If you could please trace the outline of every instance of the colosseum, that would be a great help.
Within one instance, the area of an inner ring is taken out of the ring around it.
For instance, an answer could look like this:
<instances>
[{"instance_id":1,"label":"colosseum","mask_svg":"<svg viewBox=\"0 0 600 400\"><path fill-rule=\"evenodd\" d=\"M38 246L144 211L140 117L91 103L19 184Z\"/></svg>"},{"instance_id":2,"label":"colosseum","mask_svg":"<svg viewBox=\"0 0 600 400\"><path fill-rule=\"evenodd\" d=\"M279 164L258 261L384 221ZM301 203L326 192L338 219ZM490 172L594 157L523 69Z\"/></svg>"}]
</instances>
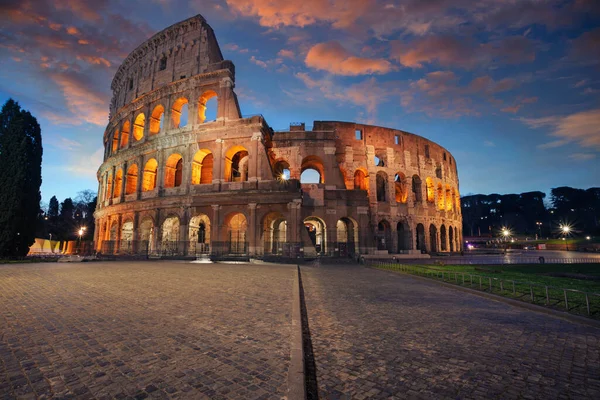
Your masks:
<instances>
[{"instance_id":1,"label":"colosseum","mask_svg":"<svg viewBox=\"0 0 600 400\"><path fill-rule=\"evenodd\" d=\"M104 161L97 173L99 185L95 238L97 250L105 254L143 254L180 257L286 257L297 258L321 256L344 257L363 255L387 257L391 254L404 254L406 258L427 252L453 252L462 250L462 226L456 162L452 155L442 147L420 136L403 131L351 122L314 121L312 129L307 130L304 123L291 124L288 131L274 131L261 114L243 118L235 91L235 67L231 61L224 60L214 33L203 17L198 15L159 32L128 55L113 78L109 122L104 135Z\"/></svg>"}]
</instances>

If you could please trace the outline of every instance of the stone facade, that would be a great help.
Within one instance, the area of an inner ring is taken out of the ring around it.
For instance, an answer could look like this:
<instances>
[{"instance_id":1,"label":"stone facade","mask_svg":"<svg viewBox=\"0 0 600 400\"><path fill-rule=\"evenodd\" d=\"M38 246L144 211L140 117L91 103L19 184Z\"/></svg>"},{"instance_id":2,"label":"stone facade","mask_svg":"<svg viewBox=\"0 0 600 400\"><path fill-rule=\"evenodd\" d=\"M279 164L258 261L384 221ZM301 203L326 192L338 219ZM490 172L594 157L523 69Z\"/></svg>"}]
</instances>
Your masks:
<instances>
[{"instance_id":1,"label":"stone facade","mask_svg":"<svg viewBox=\"0 0 600 400\"><path fill-rule=\"evenodd\" d=\"M261 115L242 118L235 91L235 66L223 58L213 31L200 15L172 26L157 34L132 52L119 68L113 81L109 123L104 134L104 162L98 170L99 189L95 239L97 250L110 253L154 253L179 256L243 254L249 256L279 255L289 257L323 255L338 256L429 251L459 251L462 246L461 216L456 162L448 151L427 139L403 131L349 122L315 121L311 131L302 124L291 125L289 131L273 131ZM312 170L314 183L305 183L306 170Z\"/></svg>"}]
</instances>

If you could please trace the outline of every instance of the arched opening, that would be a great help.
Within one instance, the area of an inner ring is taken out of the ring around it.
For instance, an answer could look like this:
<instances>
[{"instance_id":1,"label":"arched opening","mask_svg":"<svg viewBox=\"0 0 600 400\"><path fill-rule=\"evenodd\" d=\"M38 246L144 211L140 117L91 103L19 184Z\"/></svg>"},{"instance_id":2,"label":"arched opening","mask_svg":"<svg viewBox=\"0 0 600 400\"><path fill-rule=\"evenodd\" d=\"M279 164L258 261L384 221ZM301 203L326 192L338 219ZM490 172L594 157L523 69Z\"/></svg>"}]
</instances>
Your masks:
<instances>
[{"instance_id":1,"label":"arched opening","mask_svg":"<svg viewBox=\"0 0 600 400\"><path fill-rule=\"evenodd\" d=\"M354 189L357 190L364 190L368 191L369 182L368 181L368 174L362 169L357 169L354 174Z\"/></svg>"},{"instance_id":2,"label":"arched opening","mask_svg":"<svg viewBox=\"0 0 600 400\"><path fill-rule=\"evenodd\" d=\"M410 229L409 225L405 222L398 222L397 225L398 252L399 253L403 253L410 249L410 240L411 236Z\"/></svg>"},{"instance_id":3,"label":"arched opening","mask_svg":"<svg viewBox=\"0 0 600 400\"><path fill-rule=\"evenodd\" d=\"M438 209L440 210L444 210L445 208L445 199L444 194L443 187L441 183L438 183L437 189L437 193Z\"/></svg>"},{"instance_id":4,"label":"arched opening","mask_svg":"<svg viewBox=\"0 0 600 400\"><path fill-rule=\"evenodd\" d=\"M454 242L454 231L452 226L451 225L448 229L449 233L449 242L450 252L454 252L455 245Z\"/></svg>"},{"instance_id":5,"label":"arched opening","mask_svg":"<svg viewBox=\"0 0 600 400\"><path fill-rule=\"evenodd\" d=\"M419 223L416 228L416 248L422 252L426 252L427 250L425 236L425 230L423 224Z\"/></svg>"},{"instance_id":6,"label":"arched opening","mask_svg":"<svg viewBox=\"0 0 600 400\"><path fill-rule=\"evenodd\" d=\"M446 211L452 211L454 201L453 201L451 188L447 184L445 191L445 203Z\"/></svg>"},{"instance_id":7,"label":"arched opening","mask_svg":"<svg viewBox=\"0 0 600 400\"><path fill-rule=\"evenodd\" d=\"M165 167L165 175L164 188L170 188L179 187L182 182L182 176L183 160L180 154L174 153L169 156L166 162Z\"/></svg>"},{"instance_id":8,"label":"arched opening","mask_svg":"<svg viewBox=\"0 0 600 400\"><path fill-rule=\"evenodd\" d=\"M143 174L142 191L144 192L154 190L156 187L157 170L158 166L157 160L153 158L148 160L144 168Z\"/></svg>"},{"instance_id":9,"label":"arched opening","mask_svg":"<svg viewBox=\"0 0 600 400\"><path fill-rule=\"evenodd\" d=\"M180 222L179 217L175 216L170 216L164 220L162 225L161 252L166 255L175 255L179 253L178 250L179 246L178 245L179 238Z\"/></svg>"},{"instance_id":10,"label":"arched opening","mask_svg":"<svg viewBox=\"0 0 600 400\"><path fill-rule=\"evenodd\" d=\"M447 251L447 234L445 225L441 225L440 230L440 245L441 251Z\"/></svg>"},{"instance_id":11,"label":"arched opening","mask_svg":"<svg viewBox=\"0 0 600 400\"><path fill-rule=\"evenodd\" d=\"M230 214L226 220L229 249L229 254L246 254L247 250L247 243L246 239L247 233L247 220L243 213L233 213L235 214Z\"/></svg>"},{"instance_id":12,"label":"arched opening","mask_svg":"<svg viewBox=\"0 0 600 400\"><path fill-rule=\"evenodd\" d=\"M243 182L248 180L248 151L242 146L237 145L232 147L226 152L225 159L225 182Z\"/></svg>"},{"instance_id":13,"label":"arched opening","mask_svg":"<svg viewBox=\"0 0 600 400\"><path fill-rule=\"evenodd\" d=\"M164 107L159 104L153 109L150 120L150 124L149 131L150 135L158 134L163 128L164 120Z\"/></svg>"},{"instance_id":14,"label":"arched opening","mask_svg":"<svg viewBox=\"0 0 600 400\"><path fill-rule=\"evenodd\" d=\"M154 222L151 217L147 217L142 219L139 228L139 237L138 252L153 251L154 231Z\"/></svg>"},{"instance_id":15,"label":"arched opening","mask_svg":"<svg viewBox=\"0 0 600 400\"><path fill-rule=\"evenodd\" d=\"M130 129L130 124L129 120L128 120L123 123L123 125L121 131L121 137L120 148L124 148L128 145L129 141Z\"/></svg>"},{"instance_id":16,"label":"arched opening","mask_svg":"<svg viewBox=\"0 0 600 400\"><path fill-rule=\"evenodd\" d=\"M380 202L386 202L387 200L387 176L388 175L381 171L377 173L376 178L376 189L377 201Z\"/></svg>"},{"instance_id":17,"label":"arched opening","mask_svg":"<svg viewBox=\"0 0 600 400\"><path fill-rule=\"evenodd\" d=\"M275 163L273 170L274 178L280 181L286 181L290 179L291 178L290 167L288 162L284 160L280 160Z\"/></svg>"},{"instance_id":18,"label":"arched opening","mask_svg":"<svg viewBox=\"0 0 600 400\"><path fill-rule=\"evenodd\" d=\"M216 120L217 116L217 93L213 91L207 91L199 98L198 107L198 111L199 123L203 123L212 121Z\"/></svg>"},{"instance_id":19,"label":"arched opening","mask_svg":"<svg viewBox=\"0 0 600 400\"><path fill-rule=\"evenodd\" d=\"M423 201L422 200L422 183L420 178L417 174L412 177L412 189L414 197L414 201L418 203Z\"/></svg>"},{"instance_id":20,"label":"arched opening","mask_svg":"<svg viewBox=\"0 0 600 400\"><path fill-rule=\"evenodd\" d=\"M456 197L456 191L453 187L451 190L451 199L452 207L456 207L456 202L457 204Z\"/></svg>"},{"instance_id":21,"label":"arched opening","mask_svg":"<svg viewBox=\"0 0 600 400\"><path fill-rule=\"evenodd\" d=\"M304 241L304 252L305 256L309 256L314 255L321 254L326 252L326 227L325 222L321 219L317 217L312 216L306 218L303 222L310 241L310 244ZM312 248L309 246L312 245Z\"/></svg>"},{"instance_id":22,"label":"arched opening","mask_svg":"<svg viewBox=\"0 0 600 400\"><path fill-rule=\"evenodd\" d=\"M212 183L213 177L213 169L214 159L213 155L209 150L205 149L201 149L195 153L192 163L192 170L191 185L208 184Z\"/></svg>"},{"instance_id":23,"label":"arched opening","mask_svg":"<svg viewBox=\"0 0 600 400\"><path fill-rule=\"evenodd\" d=\"M456 201L455 208L456 212L461 213L461 206L460 199L460 195L457 189L456 194Z\"/></svg>"},{"instance_id":24,"label":"arched opening","mask_svg":"<svg viewBox=\"0 0 600 400\"><path fill-rule=\"evenodd\" d=\"M377 242L377 250L385 250L389 251L392 243L391 238L391 231L389 223L385 220L382 220L378 223L377 228L376 236Z\"/></svg>"},{"instance_id":25,"label":"arched opening","mask_svg":"<svg viewBox=\"0 0 600 400\"><path fill-rule=\"evenodd\" d=\"M301 175L300 180L301 184L313 184L318 183L322 184L325 183L324 165L321 159L317 156L312 155L306 157L302 160L301 167Z\"/></svg>"},{"instance_id":26,"label":"arched opening","mask_svg":"<svg viewBox=\"0 0 600 400\"><path fill-rule=\"evenodd\" d=\"M119 142L120 134L118 129L115 129L113 136L112 143L111 153L115 153L118 150L119 146Z\"/></svg>"},{"instance_id":27,"label":"arched opening","mask_svg":"<svg viewBox=\"0 0 600 400\"><path fill-rule=\"evenodd\" d=\"M408 191L406 187L406 178L404 174L400 172L395 174L394 184L395 188L395 199L397 203L407 203Z\"/></svg>"},{"instance_id":28,"label":"arched opening","mask_svg":"<svg viewBox=\"0 0 600 400\"><path fill-rule=\"evenodd\" d=\"M435 201L435 191L433 182L431 178L427 176L426 181L427 201L427 202L434 203Z\"/></svg>"},{"instance_id":29,"label":"arched opening","mask_svg":"<svg viewBox=\"0 0 600 400\"><path fill-rule=\"evenodd\" d=\"M112 175L110 174L108 174L107 180L107 184L105 194L105 200L107 200L111 198L112 196Z\"/></svg>"},{"instance_id":30,"label":"arched opening","mask_svg":"<svg viewBox=\"0 0 600 400\"><path fill-rule=\"evenodd\" d=\"M210 253L210 220L208 216L204 214L200 214L191 218L189 224L189 253L202 254L206 254Z\"/></svg>"},{"instance_id":31,"label":"arched opening","mask_svg":"<svg viewBox=\"0 0 600 400\"><path fill-rule=\"evenodd\" d=\"M384 167L385 165L385 153L380 151L376 153L374 157L374 165L377 167Z\"/></svg>"},{"instance_id":32,"label":"arched opening","mask_svg":"<svg viewBox=\"0 0 600 400\"><path fill-rule=\"evenodd\" d=\"M136 141L138 141L142 139L144 134L145 121L145 117L144 113L139 113L135 119L134 123L133 132L133 136Z\"/></svg>"},{"instance_id":33,"label":"arched opening","mask_svg":"<svg viewBox=\"0 0 600 400\"><path fill-rule=\"evenodd\" d=\"M122 169L120 169L116 172L115 177L115 183L114 187L113 198L119 198L121 194L121 189L123 177L123 173Z\"/></svg>"},{"instance_id":34,"label":"arched opening","mask_svg":"<svg viewBox=\"0 0 600 400\"><path fill-rule=\"evenodd\" d=\"M187 125L188 121L188 100L182 97L176 100L173 105L171 111L171 116L173 129L181 128Z\"/></svg>"},{"instance_id":35,"label":"arched opening","mask_svg":"<svg viewBox=\"0 0 600 400\"><path fill-rule=\"evenodd\" d=\"M122 224L121 230L121 234L119 248L119 253L129 253L132 251L133 237L134 232L133 229L133 221L127 221Z\"/></svg>"},{"instance_id":36,"label":"arched opening","mask_svg":"<svg viewBox=\"0 0 600 400\"><path fill-rule=\"evenodd\" d=\"M138 167L136 164L132 164L128 169L126 177L126 190L125 194L128 195L136 193L137 188L138 176Z\"/></svg>"},{"instance_id":37,"label":"arched opening","mask_svg":"<svg viewBox=\"0 0 600 400\"><path fill-rule=\"evenodd\" d=\"M263 238L264 254L268 254L279 255L283 254L287 251L288 255L290 250L285 248L287 240L287 222L284 216L278 212L271 212L264 217L263 222Z\"/></svg>"},{"instance_id":38,"label":"arched opening","mask_svg":"<svg viewBox=\"0 0 600 400\"><path fill-rule=\"evenodd\" d=\"M438 250L437 237L437 229L435 225L431 224L429 228L430 243L431 251L433 252L437 252Z\"/></svg>"},{"instance_id":39,"label":"arched opening","mask_svg":"<svg viewBox=\"0 0 600 400\"><path fill-rule=\"evenodd\" d=\"M345 217L338 220L336 225L337 245L337 252L341 258L342 257L351 256L355 254L358 241L358 226L356 222L350 218Z\"/></svg>"}]
</instances>

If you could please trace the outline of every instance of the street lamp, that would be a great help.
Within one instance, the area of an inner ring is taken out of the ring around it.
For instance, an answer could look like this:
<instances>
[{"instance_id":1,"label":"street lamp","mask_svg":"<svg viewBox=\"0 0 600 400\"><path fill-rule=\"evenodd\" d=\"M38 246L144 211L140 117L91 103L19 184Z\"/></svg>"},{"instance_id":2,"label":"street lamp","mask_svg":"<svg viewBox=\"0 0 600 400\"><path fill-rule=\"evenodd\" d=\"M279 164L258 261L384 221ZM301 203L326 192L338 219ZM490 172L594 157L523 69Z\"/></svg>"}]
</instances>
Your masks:
<instances>
[{"instance_id":1,"label":"street lamp","mask_svg":"<svg viewBox=\"0 0 600 400\"><path fill-rule=\"evenodd\" d=\"M569 233L570 233L571 229L568 225L563 225L560 227L563 235L564 235L564 239L566 243L566 251L569 251L568 245L568 241L566 238Z\"/></svg>"},{"instance_id":2,"label":"street lamp","mask_svg":"<svg viewBox=\"0 0 600 400\"><path fill-rule=\"evenodd\" d=\"M82 237L86 229L86 227L82 226L78 231L79 241L78 252L78 254L81 249L81 243Z\"/></svg>"}]
</instances>

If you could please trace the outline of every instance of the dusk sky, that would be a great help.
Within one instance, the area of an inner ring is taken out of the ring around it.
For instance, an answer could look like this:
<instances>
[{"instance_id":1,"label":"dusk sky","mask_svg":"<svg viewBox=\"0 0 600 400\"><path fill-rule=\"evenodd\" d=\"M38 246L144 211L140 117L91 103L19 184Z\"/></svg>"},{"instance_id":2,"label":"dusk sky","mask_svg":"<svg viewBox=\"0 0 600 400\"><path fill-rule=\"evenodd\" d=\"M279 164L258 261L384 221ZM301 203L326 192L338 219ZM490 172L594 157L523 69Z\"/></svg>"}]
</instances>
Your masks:
<instances>
[{"instance_id":1,"label":"dusk sky","mask_svg":"<svg viewBox=\"0 0 600 400\"><path fill-rule=\"evenodd\" d=\"M426 137L447 148L457 159L461 193L516 193L565 186L584 188L600 185L600 0L407 0L372 1L360 0L131 0L127 1L31 0L0 0L0 103L12 97L33 113L41 124L44 150L42 196L45 203L55 194L60 201L85 189L97 190L96 172L102 161L102 136L108 120L111 80L122 60L138 45L165 27L200 13L214 29L224 57L236 63L236 88L243 115L262 114L275 130L286 129L291 121L312 124L313 120L355 121L400 129Z\"/></svg>"}]
</instances>

